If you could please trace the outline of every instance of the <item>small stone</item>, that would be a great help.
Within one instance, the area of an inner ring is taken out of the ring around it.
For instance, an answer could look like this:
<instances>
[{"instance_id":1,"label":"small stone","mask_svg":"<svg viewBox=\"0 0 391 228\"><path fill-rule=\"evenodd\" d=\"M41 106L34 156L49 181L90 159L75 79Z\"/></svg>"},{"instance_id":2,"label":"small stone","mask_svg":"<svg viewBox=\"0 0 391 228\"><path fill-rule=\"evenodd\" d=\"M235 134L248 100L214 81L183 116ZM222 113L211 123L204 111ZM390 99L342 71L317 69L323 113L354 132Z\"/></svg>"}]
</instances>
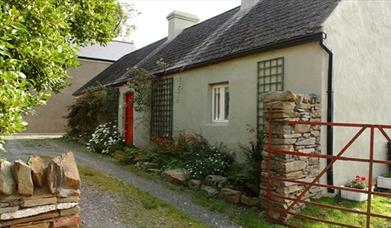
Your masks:
<instances>
[{"instance_id":1,"label":"small stone","mask_svg":"<svg viewBox=\"0 0 391 228\"><path fill-rule=\"evenodd\" d=\"M161 176L164 180L174 184L179 184L186 185L186 181L189 177L190 175L188 171L184 169L172 169L170 170L165 170L161 175Z\"/></svg>"},{"instance_id":2,"label":"small stone","mask_svg":"<svg viewBox=\"0 0 391 228\"><path fill-rule=\"evenodd\" d=\"M11 163L7 161L3 160L4 161L0 161L0 194L7 195L11 195L14 191L16 187L16 185L12 171L12 163Z\"/></svg>"},{"instance_id":3,"label":"small stone","mask_svg":"<svg viewBox=\"0 0 391 228\"><path fill-rule=\"evenodd\" d=\"M200 180L192 179L188 181L188 187L193 190L198 190L200 188L201 182Z\"/></svg>"},{"instance_id":4,"label":"small stone","mask_svg":"<svg viewBox=\"0 0 391 228\"><path fill-rule=\"evenodd\" d=\"M154 169L158 169L160 168L158 164L157 163L149 162L143 162L140 164L140 168L144 170Z\"/></svg>"},{"instance_id":5,"label":"small stone","mask_svg":"<svg viewBox=\"0 0 391 228\"><path fill-rule=\"evenodd\" d=\"M310 132L311 127L310 125L296 124L294 127L294 132L299 133L305 133Z\"/></svg>"},{"instance_id":6,"label":"small stone","mask_svg":"<svg viewBox=\"0 0 391 228\"><path fill-rule=\"evenodd\" d=\"M63 217L55 218L53 222L53 228L62 227L67 227L72 226L79 225L81 221L80 216L80 214L76 214L71 216L65 217Z\"/></svg>"},{"instance_id":7,"label":"small stone","mask_svg":"<svg viewBox=\"0 0 391 228\"><path fill-rule=\"evenodd\" d=\"M152 173L156 173L157 174L161 172L161 170L159 169L148 169L145 171Z\"/></svg>"},{"instance_id":8,"label":"small stone","mask_svg":"<svg viewBox=\"0 0 391 228\"><path fill-rule=\"evenodd\" d=\"M241 204L248 206L260 206L260 201L259 197L250 197L244 194L242 194L240 200Z\"/></svg>"},{"instance_id":9,"label":"small stone","mask_svg":"<svg viewBox=\"0 0 391 228\"><path fill-rule=\"evenodd\" d=\"M45 177L45 164L42 158L38 156L32 155L31 155L27 163L30 167L32 171L32 175L34 186L38 187L42 187L44 185Z\"/></svg>"},{"instance_id":10,"label":"small stone","mask_svg":"<svg viewBox=\"0 0 391 228\"><path fill-rule=\"evenodd\" d=\"M297 171L304 170L306 166L306 162L297 160L298 161L287 162L289 163L282 164L284 171L284 172L288 173Z\"/></svg>"},{"instance_id":11,"label":"small stone","mask_svg":"<svg viewBox=\"0 0 391 228\"><path fill-rule=\"evenodd\" d=\"M80 189L80 178L76 162L74 156L72 152L67 152L69 153L66 153L61 156L63 171L63 186L66 188L76 189Z\"/></svg>"},{"instance_id":12,"label":"small stone","mask_svg":"<svg viewBox=\"0 0 391 228\"><path fill-rule=\"evenodd\" d=\"M32 207L44 205L53 204L57 203L57 198L55 197L51 197L49 198L41 198L31 199L27 198L23 199L22 206L23 207Z\"/></svg>"},{"instance_id":13,"label":"small stone","mask_svg":"<svg viewBox=\"0 0 391 228\"><path fill-rule=\"evenodd\" d=\"M204 181L205 185L212 186L216 187L220 189L224 187L224 185L228 183L228 179L226 177L218 175L208 175L205 179Z\"/></svg>"},{"instance_id":14,"label":"small stone","mask_svg":"<svg viewBox=\"0 0 391 228\"><path fill-rule=\"evenodd\" d=\"M17 185L18 193L21 195L25 196L29 196L33 195L34 187L32 178L31 173L31 168L21 160L18 160L14 162L14 173Z\"/></svg>"},{"instance_id":15,"label":"small stone","mask_svg":"<svg viewBox=\"0 0 391 228\"><path fill-rule=\"evenodd\" d=\"M301 145L314 145L316 143L316 139L314 138L306 138L308 139L298 140L296 143L296 145L300 146Z\"/></svg>"},{"instance_id":16,"label":"small stone","mask_svg":"<svg viewBox=\"0 0 391 228\"><path fill-rule=\"evenodd\" d=\"M241 192L239 191L228 188L222 188L219 194L219 197L223 199L224 201L232 203L238 203L240 202Z\"/></svg>"},{"instance_id":17,"label":"small stone","mask_svg":"<svg viewBox=\"0 0 391 228\"><path fill-rule=\"evenodd\" d=\"M204 185L202 185L201 188L201 192L207 196L209 197L213 197L217 195L218 194L218 190L217 189L210 186Z\"/></svg>"}]
</instances>

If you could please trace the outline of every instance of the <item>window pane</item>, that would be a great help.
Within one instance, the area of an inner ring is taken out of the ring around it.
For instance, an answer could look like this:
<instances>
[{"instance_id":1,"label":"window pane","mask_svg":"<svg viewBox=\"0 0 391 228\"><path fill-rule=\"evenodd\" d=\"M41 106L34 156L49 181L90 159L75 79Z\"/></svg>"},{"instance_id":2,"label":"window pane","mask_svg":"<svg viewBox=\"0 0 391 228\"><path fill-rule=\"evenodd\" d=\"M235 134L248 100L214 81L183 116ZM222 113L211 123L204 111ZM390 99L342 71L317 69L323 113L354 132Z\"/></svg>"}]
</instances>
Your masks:
<instances>
[{"instance_id":1,"label":"window pane","mask_svg":"<svg viewBox=\"0 0 391 228\"><path fill-rule=\"evenodd\" d=\"M225 107L224 112L225 116L224 117L225 120L228 120L229 116L229 98L230 100L229 93L229 88L227 87L225 87L225 100L224 109Z\"/></svg>"},{"instance_id":2,"label":"window pane","mask_svg":"<svg viewBox=\"0 0 391 228\"><path fill-rule=\"evenodd\" d=\"M217 102L216 106L217 110L217 114L216 118L217 116L216 120L220 120L221 116L220 118L221 112L220 107L221 103L220 90L222 88L218 88L216 89L217 93L216 91L217 95L217 100L216 98Z\"/></svg>"}]
</instances>

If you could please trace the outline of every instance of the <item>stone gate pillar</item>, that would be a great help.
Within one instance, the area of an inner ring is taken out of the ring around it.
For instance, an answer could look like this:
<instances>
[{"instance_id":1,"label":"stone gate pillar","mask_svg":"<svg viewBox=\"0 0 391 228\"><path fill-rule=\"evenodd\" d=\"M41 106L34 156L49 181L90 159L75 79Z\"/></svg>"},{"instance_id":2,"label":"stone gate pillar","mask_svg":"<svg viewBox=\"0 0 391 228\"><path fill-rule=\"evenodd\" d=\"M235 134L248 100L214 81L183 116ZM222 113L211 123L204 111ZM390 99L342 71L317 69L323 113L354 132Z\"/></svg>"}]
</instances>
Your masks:
<instances>
[{"instance_id":1,"label":"stone gate pillar","mask_svg":"<svg viewBox=\"0 0 391 228\"><path fill-rule=\"evenodd\" d=\"M264 203L268 200L270 208L281 209L287 208L292 201L276 197L267 196L267 160L268 154L267 150L268 132L268 124L271 123L272 129L271 141L273 149L277 150L292 151L308 153L320 153L320 126L300 125L290 125L287 121L320 121L321 116L319 99L315 96L297 95L289 91L275 92L264 95L262 101L265 112L264 115L266 122L265 132L266 134L263 153L261 189L261 194ZM319 158L313 158L280 154L273 154L271 158L271 173L273 177L278 177L309 182L313 180L319 172L320 167ZM299 184L288 182L277 182L273 181L271 184L271 194L275 194L286 197L294 198L303 192L304 186ZM302 200L306 200L313 197L320 197L322 190L318 187L312 187ZM278 211L267 210L268 215L273 219L284 220L290 216ZM293 208L296 209L303 204L299 204Z\"/></svg>"}]
</instances>

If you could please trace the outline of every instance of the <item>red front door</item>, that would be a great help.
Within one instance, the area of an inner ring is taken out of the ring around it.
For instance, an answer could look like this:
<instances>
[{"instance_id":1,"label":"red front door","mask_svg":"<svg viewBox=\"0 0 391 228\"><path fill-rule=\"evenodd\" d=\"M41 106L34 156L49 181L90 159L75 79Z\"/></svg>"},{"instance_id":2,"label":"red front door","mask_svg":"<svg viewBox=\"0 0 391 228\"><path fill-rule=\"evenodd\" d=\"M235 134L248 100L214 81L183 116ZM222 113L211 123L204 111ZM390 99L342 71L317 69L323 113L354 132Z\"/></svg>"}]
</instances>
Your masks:
<instances>
[{"instance_id":1,"label":"red front door","mask_svg":"<svg viewBox=\"0 0 391 228\"><path fill-rule=\"evenodd\" d=\"M133 124L134 118L133 105L134 97L134 93L132 92L128 92L125 96L125 124L124 128L125 142L128 144L133 144L133 132L134 122Z\"/></svg>"}]
</instances>

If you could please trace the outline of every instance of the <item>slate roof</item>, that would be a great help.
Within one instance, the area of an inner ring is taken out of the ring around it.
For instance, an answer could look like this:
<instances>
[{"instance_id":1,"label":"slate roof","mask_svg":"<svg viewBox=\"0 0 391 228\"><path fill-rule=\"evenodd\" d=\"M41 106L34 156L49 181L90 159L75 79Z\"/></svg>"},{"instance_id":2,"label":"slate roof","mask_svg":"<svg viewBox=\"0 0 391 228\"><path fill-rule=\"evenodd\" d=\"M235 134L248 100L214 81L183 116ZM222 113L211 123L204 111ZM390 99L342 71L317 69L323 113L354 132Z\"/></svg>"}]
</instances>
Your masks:
<instances>
[{"instance_id":1,"label":"slate roof","mask_svg":"<svg viewBox=\"0 0 391 228\"><path fill-rule=\"evenodd\" d=\"M321 25L336 7L340 0L260 0L255 6L248 10L242 10L238 7L200 23L186 29L172 40L167 42L166 38L126 55L74 93L79 94L86 88L97 84L108 85L124 83L131 75L126 74L127 69L133 67L143 68L154 74L183 70L235 56L279 43L319 33ZM165 70L156 63L161 58L167 64Z\"/></svg>"}]
</instances>

